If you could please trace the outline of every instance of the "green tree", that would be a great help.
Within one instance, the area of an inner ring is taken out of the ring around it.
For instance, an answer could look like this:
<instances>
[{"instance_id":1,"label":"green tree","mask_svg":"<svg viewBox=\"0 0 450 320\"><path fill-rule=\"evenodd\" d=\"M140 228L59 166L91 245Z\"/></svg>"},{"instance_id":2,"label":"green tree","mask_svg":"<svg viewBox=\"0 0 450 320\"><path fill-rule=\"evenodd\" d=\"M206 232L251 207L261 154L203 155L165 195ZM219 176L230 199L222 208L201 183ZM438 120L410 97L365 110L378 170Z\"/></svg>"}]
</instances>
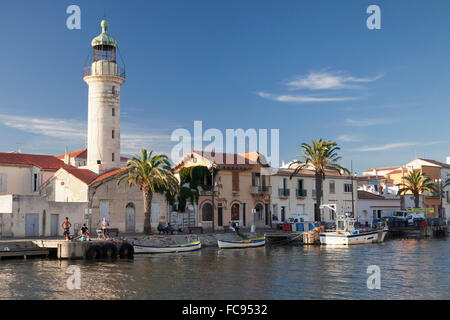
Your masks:
<instances>
[{"instance_id":1,"label":"green tree","mask_svg":"<svg viewBox=\"0 0 450 320\"><path fill-rule=\"evenodd\" d=\"M172 196L176 194L178 190L178 182L171 169L170 164L166 155L153 155L153 151L147 152L146 148L141 150L141 155L133 154L133 157L127 161L128 168L118 175L118 184L121 184L124 180L129 187L138 186L141 190L143 194L144 206L144 234L151 234L151 206L154 193L168 194Z\"/></svg>"},{"instance_id":2,"label":"green tree","mask_svg":"<svg viewBox=\"0 0 450 320\"><path fill-rule=\"evenodd\" d=\"M289 168L295 168L294 172L290 176L291 180L300 170L310 168L312 167L315 173L316 189L316 194L315 221L321 221L320 213L320 209L322 194L322 188L323 180L325 180L327 169L335 170L340 174L345 173L350 175L350 171L338 163L341 158L336 152L341 149L337 145L337 143L330 140L324 140L315 138L311 140L311 145L302 142L301 147L304 154L296 156L302 159L300 160L295 160L290 164Z\"/></svg>"},{"instance_id":3,"label":"green tree","mask_svg":"<svg viewBox=\"0 0 450 320\"><path fill-rule=\"evenodd\" d=\"M413 194L414 200L415 208L419 208L419 195L424 193L426 191L434 193L439 193L438 189L436 185L432 179L425 175L418 169L414 169L405 176L402 177L401 187L398 192L398 195L405 194L409 192Z\"/></svg>"}]
</instances>

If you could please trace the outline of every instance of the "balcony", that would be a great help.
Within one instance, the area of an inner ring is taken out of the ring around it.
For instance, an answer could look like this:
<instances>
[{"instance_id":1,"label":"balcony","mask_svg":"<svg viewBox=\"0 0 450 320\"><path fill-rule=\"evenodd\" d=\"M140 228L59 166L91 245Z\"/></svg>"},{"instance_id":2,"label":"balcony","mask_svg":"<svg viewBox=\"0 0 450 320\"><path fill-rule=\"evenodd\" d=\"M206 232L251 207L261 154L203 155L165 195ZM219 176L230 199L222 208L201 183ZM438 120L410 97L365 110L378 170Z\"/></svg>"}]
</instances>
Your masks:
<instances>
[{"instance_id":1,"label":"balcony","mask_svg":"<svg viewBox=\"0 0 450 320\"><path fill-rule=\"evenodd\" d=\"M283 188L279 188L278 191L279 197L283 197L285 198L289 197L290 193L290 190L288 189Z\"/></svg>"},{"instance_id":2,"label":"balcony","mask_svg":"<svg viewBox=\"0 0 450 320\"><path fill-rule=\"evenodd\" d=\"M213 187L210 185L200 185L198 189L199 191L199 195L205 196L212 195L212 191ZM217 185L214 190L216 194L217 192Z\"/></svg>"},{"instance_id":3,"label":"balcony","mask_svg":"<svg viewBox=\"0 0 450 320\"><path fill-rule=\"evenodd\" d=\"M303 189L296 189L296 196L299 197L306 197L307 195L307 190Z\"/></svg>"},{"instance_id":4,"label":"balcony","mask_svg":"<svg viewBox=\"0 0 450 320\"><path fill-rule=\"evenodd\" d=\"M313 189L312 192L312 197L315 198L316 198L317 191ZM320 196L323 197L323 191L322 189L321 194Z\"/></svg>"},{"instance_id":5,"label":"balcony","mask_svg":"<svg viewBox=\"0 0 450 320\"><path fill-rule=\"evenodd\" d=\"M126 78L126 72L124 68L119 67L116 65L110 64L112 65L105 65L107 66L102 65L99 67L94 68L90 66L83 69L83 79L84 77L93 76L113 76L120 77L124 79Z\"/></svg>"},{"instance_id":6,"label":"balcony","mask_svg":"<svg viewBox=\"0 0 450 320\"><path fill-rule=\"evenodd\" d=\"M251 186L250 189L250 193L253 195L262 195L271 194L272 188L271 186Z\"/></svg>"}]
</instances>

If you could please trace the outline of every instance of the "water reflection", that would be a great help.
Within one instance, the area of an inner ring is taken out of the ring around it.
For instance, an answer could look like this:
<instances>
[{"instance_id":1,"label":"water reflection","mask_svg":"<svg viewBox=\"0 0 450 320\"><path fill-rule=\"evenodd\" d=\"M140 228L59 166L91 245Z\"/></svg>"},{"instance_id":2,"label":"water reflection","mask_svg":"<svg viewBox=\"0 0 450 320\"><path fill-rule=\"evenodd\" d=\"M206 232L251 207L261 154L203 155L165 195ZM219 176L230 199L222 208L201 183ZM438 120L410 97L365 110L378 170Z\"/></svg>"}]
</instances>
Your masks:
<instances>
[{"instance_id":1,"label":"water reflection","mask_svg":"<svg viewBox=\"0 0 450 320\"><path fill-rule=\"evenodd\" d=\"M7 299L337 299L450 299L450 282L448 268L450 264L449 240L397 240L375 245L365 245L349 247L314 246L294 247L284 246L272 248L266 247L247 249L219 250L211 248L179 254L141 255L132 260L94 262L90 261L26 260L0 261L0 299ZM381 272L381 290L368 290L366 286L368 265L379 265ZM69 290L66 286L68 266L74 264L81 268L81 290Z\"/></svg>"}]
</instances>

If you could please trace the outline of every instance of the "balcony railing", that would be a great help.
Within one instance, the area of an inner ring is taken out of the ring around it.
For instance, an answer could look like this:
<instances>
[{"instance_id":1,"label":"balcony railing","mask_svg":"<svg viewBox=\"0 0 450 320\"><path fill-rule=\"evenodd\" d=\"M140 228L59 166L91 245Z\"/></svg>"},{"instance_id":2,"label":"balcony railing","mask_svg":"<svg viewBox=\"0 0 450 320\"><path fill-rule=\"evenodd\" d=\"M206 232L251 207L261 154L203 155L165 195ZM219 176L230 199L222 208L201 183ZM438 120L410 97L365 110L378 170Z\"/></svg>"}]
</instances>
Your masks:
<instances>
[{"instance_id":1,"label":"balcony railing","mask_svg":"<svg viewBox=\"0 0 450 320\"><path fill-rule=\"evenodd\" d=\"M93 75L106 75L117 76L126 79L126 72L124 68L118 67L117 66L117 70L112 70L114 71L109 70L98 72L98 71L94 73L93 74L92 69L90 66L83 68L83 77L85 77Z\"/></svg>"},{"instance_id":2,"label":"balcony railing","mask_svg":"<svg viewBox=\"0 0 450 320\"><path fill-rule=\"evenodd\" d=\"M317 191L313 189L312 192L312 197L314 197L314 199L317 195ZM323 196L323 189L321 192L321 196Z\"/></svg>"},{"instance_id":3,"label":"balcony railing","mask_svg":"<svg viewBox=\"0 0 450 320\"><path fill-rule=\"evenodd\" d=\"M272 187L270 186L251 186L250 189L250 193L253 194L257 195L258 194L270 194L272 189Z\"/></svg>"},{"instance_id":4,"label":"balcony railing","mask_svg":"<svg viewBox=\"0 0 450 320\"><path fill-rule=\"evenodd\" d=\"M303 189L296 189L296 196L299 197L306 197L307 195L307 190Z\"/></svg>"},{"instance_id":5,"label":"balcony railing","mask_svg":"<svg viewBox=\"0 0 450 320\"><path fill-rule=\"evenodd\" d=\"M290 193L290 190L288 189L282 188L280 188L278 189L279 193L279 197L289 197Z\"/></svg>"}]
</instances>

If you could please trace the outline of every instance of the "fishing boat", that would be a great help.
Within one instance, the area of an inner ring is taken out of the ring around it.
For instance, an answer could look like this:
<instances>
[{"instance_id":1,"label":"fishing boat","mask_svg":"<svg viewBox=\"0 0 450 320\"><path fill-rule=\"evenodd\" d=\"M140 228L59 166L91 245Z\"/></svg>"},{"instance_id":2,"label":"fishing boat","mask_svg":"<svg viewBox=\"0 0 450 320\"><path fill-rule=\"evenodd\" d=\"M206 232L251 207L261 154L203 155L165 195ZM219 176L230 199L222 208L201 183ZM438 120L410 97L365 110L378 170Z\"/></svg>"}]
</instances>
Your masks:
<instances>
[{"instance_id":1,"label":"fishing boat","mask_svg":"<svg viewBox=\"0 0 450 320\"><path fill-rule=\"evenodd\" d=\"M240 248L255 247L264 246L265 244L265 237L262 237L258 238L244 240L232 241L221 240L218 240L218 247L223 249L234 248Z\"/></svg>"},{"instance_id":2,"label":"fishing boat","mask_svg":"<svg viewBox=\"0 0 450 320\"><path fill-rule=\"evenodd\" d=\"M355 227L356 219L348 217L347 215L341 215L337 217L336 224L336 230L324 232L320 232L320 240L321 244L332 245L350 245L361 244L378 243L383 242L385 237L388 232L387 224L386 226L375 229L367 230L360 230Z\"/></svg>"},{"instance_id":3,"label":"fishing boat","mask_svg":"<svg viewBox=\"0 0 450 320\"><path fill-rule=\"evenodd\" d=\"M139 253L168 253L185 252L197 250L201 249L201 242L199 241L189 243L185 244L177 244L162 246L156 246L140 244L135 243L134 246L134 253L138 254Z\"/></svg>"}]
</instances>

